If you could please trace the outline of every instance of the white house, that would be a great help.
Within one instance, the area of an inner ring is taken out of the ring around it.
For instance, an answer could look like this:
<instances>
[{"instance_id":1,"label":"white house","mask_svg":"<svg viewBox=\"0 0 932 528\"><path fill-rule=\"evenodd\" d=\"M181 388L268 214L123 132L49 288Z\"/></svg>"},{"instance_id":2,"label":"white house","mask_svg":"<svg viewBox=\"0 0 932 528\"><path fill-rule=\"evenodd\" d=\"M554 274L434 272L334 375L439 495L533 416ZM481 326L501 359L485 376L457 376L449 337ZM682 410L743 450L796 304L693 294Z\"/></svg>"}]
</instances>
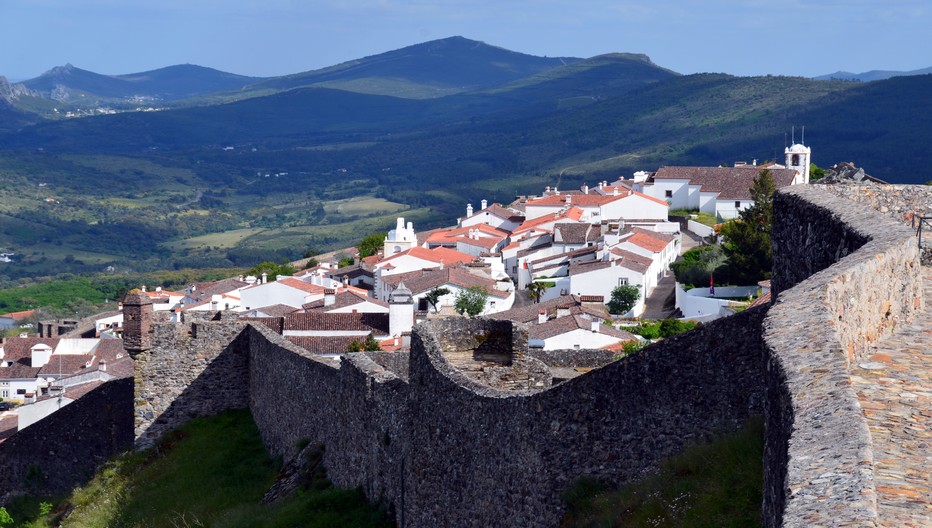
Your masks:
<instances>
[{"instance_id":1,"label":"white house","mask_svg":"<svg viewBox=\"0 0 932 528\"><path fill-rule=\"evenodd\" d=\"M524 215L521 213L504 207L497 203L488 205L486 200L481 200L481 210L473 212L472 204L468 204L466 210L466 216L458 219L458 227L474 227L480 225L487 225L510 233L525 220Z\"/></svg>"},{"instance_id":2,"label":"white house","mask_svg":"<svg viewBox=\"0 0 932 528\"><path fill-rule=\"evenodd\" d=\"M567 193L557 193L526 201L526 219L531 220L559 212L570 207L577 207L586 212L591 223L597 223L629 219L667 221L669 206L667 202L626 187L615 186L609 194L603 194L585 187L587 194Z\"/></svg>"},{"instance_id":3,"label":"white house","mask_svg":"<svg viewBox=\"0 0 932 528\"><path fill-rule=\"evenodd\" d=\"M655 274L650 271L653 261L649 258L619 249L612 251L611 260L603 260L584 262L576 262L570 265L568 272L568 283L569 293L582 296L602 296L607 303L610 299L612 290L616 287L623 285L640 286L641 294L637 304L632 311L634 317L644 312L644 299L657 282Z\"/></svg>"},{"instance_id":4,"label":"white house","mask_svg":"<svg viewBox=\"0 0 932 528\"><path fill-rule=\"evenodd\" d=\"M635 185L645 194L668 202L671 208L678 209L697 210L715 215L721 219L735 218L740 211L754 205L749 191L762 168L752 165L733 167L662 167L647 181ZM795 167L785 169L768 169L778 189L800 181L804 178Z\"/></svg>"},{"instance_id":5,"label":"white house","mask_svg":"<svg viewBox=\"0 0 932 528\"><path fill-rule=\"evenodd\" d=\"M588 318L581 315L571 315L546 320L530 326L528 330L528 346L547 350L584 349L597 349L639 339L628 332L617 329L610 325L604 325L601 320Z\"/></svg>"},{"instance_id":6,"label":"white house","mask_svg":"<svg viewBox=\"0 0 932 528\"><path fill-rule=\"evenodd\" d=\"M429 292L436 288L445 288L450 292L441 297L436 308L438 312L446 308L450 311L454 305L458 293L470 287L482 287L490 294L483 315L500 312L512 308L515 296L514 287L510 281L496 281L481 269L458 266L439 269L426 269L384 277L375 293L381 300L389 299L400 283L404 283L412 293L412 297L419 311L434 311L425 298Z\"/></svg>"}]
</instances>

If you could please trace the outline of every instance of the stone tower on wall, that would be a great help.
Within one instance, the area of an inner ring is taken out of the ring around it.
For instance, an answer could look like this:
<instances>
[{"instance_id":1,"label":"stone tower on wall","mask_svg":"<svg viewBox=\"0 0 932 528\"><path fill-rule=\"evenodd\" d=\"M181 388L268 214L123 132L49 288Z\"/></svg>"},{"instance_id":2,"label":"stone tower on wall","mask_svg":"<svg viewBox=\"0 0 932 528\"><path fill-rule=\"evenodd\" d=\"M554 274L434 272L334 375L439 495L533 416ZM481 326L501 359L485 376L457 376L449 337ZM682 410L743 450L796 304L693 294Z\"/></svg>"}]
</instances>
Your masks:
<instances>
[{"instance_id":1,"label":"stone tower on wall","mask_svg":"<svg viewBox=\"0 0 932 528\"><path fill-rule=\"evenodd\" d=\"M123 342L125 350L134 358L143 352L151 348L151 329L153 314L153 308L152 303L148 296L140 292L131 292L123 299Z\"/></svg>"},{"instance_id":2,"label":"stone tower on wall","mask_svg":"<svg viewBox=\"0 0 932 528\"><path fill-rule=\"evenodd\" d=\"M412 291L405 286L401 281L398 286L391 294L389 300L389 332L391 336L399 336L406 332L410 332L414 324L414 304Z\"/></svg>"},{"instance_id":3,"label":"stone tower on wall","mask_svg":"<svg viewBox=\"0 0 932 528\"><path fill-rule=\"evenodd\" d=\"M809 184L811 156L811 148L801 144L795 144L785 149L785 166L789 169L796 169L800 175L793 179L793 184Z\"/></svg>"}]
</instances>

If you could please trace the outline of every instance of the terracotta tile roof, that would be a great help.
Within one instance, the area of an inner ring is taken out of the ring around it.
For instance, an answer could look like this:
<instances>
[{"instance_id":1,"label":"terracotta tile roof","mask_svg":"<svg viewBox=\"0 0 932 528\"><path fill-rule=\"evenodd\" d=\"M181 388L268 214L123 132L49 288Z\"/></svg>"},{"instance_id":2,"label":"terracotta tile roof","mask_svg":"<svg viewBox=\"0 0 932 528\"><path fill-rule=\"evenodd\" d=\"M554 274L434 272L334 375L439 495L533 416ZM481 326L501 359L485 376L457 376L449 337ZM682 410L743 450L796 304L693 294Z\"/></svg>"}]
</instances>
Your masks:
<instances>
[{"instance_id":1,"label":"terracotta tile roof","mask_svg":"<svg viewBox=\"0 0 932 528\"><path fill-rule=\"evenodd\" d=\"M21 321L35 315L35 310L27 310L25 311L13 312L5 314L0 314L0 317L9 318L15 321Z\"/></svg>"},{"instance_id":2,"label":"terracotta tile roof","mask_svg":"<svg viewBox=\"0 0 932 528\"><path fill-rule=\"evenodd\" d=\"M0 379L32 379L38 376L40 368L31 366L31 348L38 344L46 344L54 350L61 338L39 338L33 337L21 338L15 337L6 339L3 343L4 354L3 363L12 362L9 367L0 367Z\"/></svg>"},{"instance_id":3,"label":"terracotta tile roof","mask_svg":"<svg viewBox=\"0 0 932 528\"><path fill-rule=\"evenodd\" d=\"M309 293L322 293L326 288L290 277L286 277L275 281L278 283L293 288Z\"/></svg>"},{"instance_id":4,"label":"terracotta tile roof","mask_svg":"<svg viewBox=\"0 0 932 528\"><path fill-rule=\"evenodd\" d=\"M195 290L186 296L199 301L217 294L224 294L248 286L249 284L237 278L229 278L224 280L194 284Z\"/></svg>"},{"instance_id":5,"label":"terracotta tile roof","mask_svg":"<svg viewBox=\"0 0 932 528\"><path fill-rule=\"evenodd\" d=\"M571 314L580 314L585 313L597 318L605 319L607 316L604 309L593 308L583 305L580 297L572 295L558 297L547 301L492 314L486 317L499 320L509 320L524 323L537 322L540 311L544 311L551 317L555 316L557 308L565 308L569 309Z\"/></svg>"},{"instance_id":6,"label":"terracotta tile roof","mask_svg":"<svg viewBox=\"0 0 932 528\"><path fill-rule=\"evenodd\" d=\"M435 230L427 239L428 242L441 242L446 239L468 236L470 231L478 230L491 238L503 239L508 237L509 233L500 229L484 224L478 224L471 226L467 226L459 228L452 228Z\"/></svg>"},{"instance_id":7,"label":"terracotta tile roof","mask_svg":"<svg viewBox=\"0 0 932 528\"><path fill-rule=\"evenodd\" d=\"M587 223L569 222L563 222L554 224L553 231L554 236L552 240L556 243L573 244L585 244L598 238L600 231L597 227Z\"/></svg>"},{"instance_id":8,"label":"terracotta tile roof","mask_svg":"<svg viewBox=\"0 0 932 528\"><path fill-rule=\"evenodd\" d=\"M522 231L528 230L549 222L557 222L569 220L576 222L587 212L579 207L574 206L560 212L548 214L527 220L522 224L515 228L512 234L516 234Z\"/></svg>"},{"instance_id":9,"label":"terracotta tile roof","mask_svg":"<svg viewBox=\"0 0 932 528\"><path fill-rule=\"evenodd\" d=\"M491 296L502 298L508 298L511 293L495 289L496 281L488 277L480 276L460 267L446 267L442 269L419 270L411 272L387 276L382 278L383 282L390 285L394 288L401 282L416 295L427 292L434 288L448 284L466 288L478 286L485 288Z\"/></svg>"},{"instance_id":10,"label":"terracotta tile roof","mask_svg":"<svg viewBox=\"0 0 932 528\"><path fill-rule=\"evenodd\" d=\"M626 194L611 195L589 194L585 195L581 194L567 193L561 193L530 200L526 203L526 207L551 207L568 205L582 207L598 207L626 197ZM569 201L566 200L569 196Z\"/></svg>"},{"instance_id":11,"label":"terracotta tile roof","mask_svg":"<svg viewBox=\"0 0 932 528\"><path fill-rule=\"evenodd\" d=\"M640 273L645 273L653 263L653 260L649 257L641 255L619 248L615 248L611 250L611 254L617 257L616 261L618 265Z\"/></svg>"},{"instance_id":12,"label":"terracotta tile roof","mask_svg":"<svg viewBox=\"0 0 932 528\"><path fill-rule=\"evenodd\" d=\"M286 336L287 340L313 353L320 354L340 354L348 352L350 344L354 341L362 341L366 337L356 336Z\"/></svg>"},{"instance_id":13,"label":"terracotta tile roof","mask_svg":"<svg viewBox=\"0 0 932 528\"><path fill-rule=\"evenodd\" d=\"M667 247L668 243L657 239L642 233L634 233L621 242L627 242L656 253L660 253Z\"/></svg>"},{"instance_id":14,"label":"terracotta tile roof","mask_svg":"<svg viewBox=\"0 0 932 528\"><path fill-rule=\"evenodd\" d=\"M258 324L265 326L278 334L282 334L284 326L284 317L243 317L241 320Z\"/></svg>"},{"instance_id":15,"label":"terracotta tile roof","mask_svg":"<svg viewBox=\"0 0 932 528\"><path fill-rule=\"evenodd\" d=\"M531 339L546 339L571 332L577 330L584 330L591 331L593 321L580 315L571 315L548 320L545 324L533 324L529 327L528 336ZM599 323L599 333L623 340L629 341L638 339L634 336L627 332L619 330L611 326Z\"/></svg>"},{"instance_id":16,"label":"terracotta tile roof","mask_svg":"<svg viewBox=\"0 0 932 528\"><path fill-rule=\"evenodd\" d=\"M769 305L772 299L771 292L767 291L769 292L763 294L753 301L748 307L750 308L763 305Z\"/></svg>"},{"instance_id":17,"label":"terracotta tile roof","mask_svg":"<svg viewBox=\"0 0 932 528\"><path fill-rule=\"evenodd\" d=\"M702 192L719 192L719 199L730 200L751 200L750 189L762 168L754 166L730 167L686 167L675 166L671 167L661 167L654 176L654 180L671 179L688 179L691 185L700 185ZM798 172L793 169L769 169L777 189L791 185Z\"/></svg>"},{"instance_id":18,"label":"terracotta tile roof","mask_svg":"<svg viewBox=\"0 0 932 528\"><path fill-rule=\"evenodd\" d=\"M477 215L484 212L488 212L500 218L516 222L522 222L524 218L524 215L506 208L497 203L493 203L486 208L474 213Z\"/></svg>"},{"instance_id":19,"label":"terracotta tile roof","mask_svg":"<svg viewBox=\"0 0 932 528\"><path fill-rule=\"evenodd\" d=\"M18 415L16 414L10 413L0 417L0 442L1 442L18 431Z\"/></svg>"},{"instance_id":20,"label":"terracotta tile roof","mask_svg":"<svg viewBox=\"0 0 932 528\"><path fill-rule=\"evenodd\" d=\"M570 264L568 274L571 276L582 274L611 267L612 263L608 261L583 261L581 262L574 262Z\"/></svg>"},{"instance_id":21,"label":"terracotta tile roof","mask_svg":"<svg viewBox=\"0 0 932 528\"><path fill-rule=\"evenodd\" d=\"M255 313L260 312L266 315L264 317L282 317L297 310L294 307L282 304L276 304L274 305L266 306L250 310L250 312Z\"/></svg>"},{"instance_id":22,"label":"terracotta tile roof","mask_svg":"<svg viewBox=\"0 0 932 528\"><path fill-rule=\"evenodd\" d=\"M452 265L456 263L467 263L473 261L475 257L452 249L441 247L430 249L419 247L414 247L380 261L380 264L386 264L405 255L439 264L441 261L446 265Z\"/></svg>"},{"instance_id":23,"label":"terracotta tile roof","mask_svg":"<svg viewBox=\"0 0 932 528\"><path fill-rule=\"evenodd\" d=\"M324 299L320 299L303 305L302 308L307 311L328 311L343 308L368 302L387 308L389 303L363 295L353 291L342 291L335 295L334 304L327 306L324 305Z\"/></svg>"},{"instance_id":24,"label":"terracotta tile roof","mask_svg":"<svg viewBox=\"0 0 932 528\"><path fill-rule=\"evenodd\" d=\"M382 313L338 313L311 312L307 313L295 313L285 316L283 331L360 331L371 332L377 335L387 335L389 331L389 315Z\"/></svg>"}]
</instances>

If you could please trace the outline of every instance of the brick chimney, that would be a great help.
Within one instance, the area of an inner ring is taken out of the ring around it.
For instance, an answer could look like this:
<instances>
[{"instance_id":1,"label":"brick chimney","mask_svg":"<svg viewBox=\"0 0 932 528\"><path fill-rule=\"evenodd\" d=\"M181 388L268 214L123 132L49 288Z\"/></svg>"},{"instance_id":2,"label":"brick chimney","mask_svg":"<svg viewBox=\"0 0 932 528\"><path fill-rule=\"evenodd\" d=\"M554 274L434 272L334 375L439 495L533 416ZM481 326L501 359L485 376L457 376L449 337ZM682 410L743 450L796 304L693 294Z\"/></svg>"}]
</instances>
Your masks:
<instances>
[{"instance_id":1,"label":"brick chimney","mask_svg":"<svg viewBox=\"0 0 932 528\"><path fill-rule=\"evenodd\" d=\"M148 296L138 291L128 293L123 301L123 345L127 352L134 358L139 354L151 348L151 329L153 309L152 303Z\"/></svg>"}]
</instances>

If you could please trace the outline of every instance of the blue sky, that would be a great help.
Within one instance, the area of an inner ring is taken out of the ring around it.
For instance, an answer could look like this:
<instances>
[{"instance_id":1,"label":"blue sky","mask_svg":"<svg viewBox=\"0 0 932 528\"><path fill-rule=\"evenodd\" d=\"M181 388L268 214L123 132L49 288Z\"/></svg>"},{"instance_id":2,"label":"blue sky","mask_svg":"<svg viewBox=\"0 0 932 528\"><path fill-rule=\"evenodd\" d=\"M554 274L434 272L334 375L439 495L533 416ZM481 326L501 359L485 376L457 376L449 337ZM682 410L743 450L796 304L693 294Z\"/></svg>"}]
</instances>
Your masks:
<instances>
[{"instance_id":1,"label":"blue sky","mask_svg":"<svg viewBox=\"0 0 932 528\"><path fill-rule=\"evenodd\" d=\"M78 67L105 74L133 73L175 64L191 63L246 75L273 76L309 70L434 39L458 35L533 55L589 57L608 52L646 52L655 63L682 73L723 72L739 75L771 74L812 76L843 70L858 72L875 69L908 70L932 66L932 0L653 0L647 1L555 0L258 0L0 0L0 74L17 81L34 77L55 66L70 63Z\"/></svg>"}]
</instances>

